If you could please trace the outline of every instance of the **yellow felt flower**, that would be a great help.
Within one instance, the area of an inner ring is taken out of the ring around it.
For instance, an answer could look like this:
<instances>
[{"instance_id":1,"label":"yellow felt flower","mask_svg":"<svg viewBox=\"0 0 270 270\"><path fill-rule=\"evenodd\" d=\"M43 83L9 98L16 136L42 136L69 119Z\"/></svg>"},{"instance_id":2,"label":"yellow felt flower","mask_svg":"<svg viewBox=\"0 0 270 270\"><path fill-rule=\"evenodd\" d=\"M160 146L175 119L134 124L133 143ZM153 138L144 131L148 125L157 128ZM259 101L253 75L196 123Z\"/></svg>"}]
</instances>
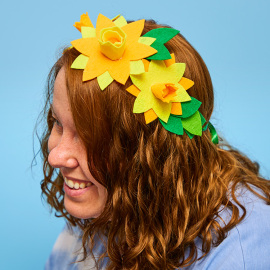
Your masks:
<instances>
[{"instance_id":1,"label":"yellow felt flower","mask_svg":"<svg viewBox=\"0 0 270 270\"><path fill-rule=\"evenodd\" d=\"M97 78L102 90L114 80L122 84L125 84L130 74L139 74L145 71L141 62L142 59L150 56L156 53L157 51L149 45L139 42L140 37L144 26L144 19L127 24L128 23L123 23L123 18L120 24L100 14L99 14L95 30L90 26L81 27L83 38L70 42L81 54L74 62L70 68L84 68L83 81L91 80Z\"/></svg>"},{"instance_id":2,"label":"yellow felt flower","mask_svg":"<svg viewBox=\"0 0 270 270\"><path fill-rule=\"evenodd\" d=\"M133 113L144 113L145 117L146 123L150 123L158 117L167 124L170 114L178 115L182 115L182 110L181 103L184 102L190 101L191 99L186 90L193 86L194 82L188 79L183 77L186 65L183 63L175 63L174 56L172 54L172 60L160 61L151 60L147 72L137 75L131 75L131 79L134 85L133 85L126 90L137 97L134 103Z\"/></svg>"}]
</instances>

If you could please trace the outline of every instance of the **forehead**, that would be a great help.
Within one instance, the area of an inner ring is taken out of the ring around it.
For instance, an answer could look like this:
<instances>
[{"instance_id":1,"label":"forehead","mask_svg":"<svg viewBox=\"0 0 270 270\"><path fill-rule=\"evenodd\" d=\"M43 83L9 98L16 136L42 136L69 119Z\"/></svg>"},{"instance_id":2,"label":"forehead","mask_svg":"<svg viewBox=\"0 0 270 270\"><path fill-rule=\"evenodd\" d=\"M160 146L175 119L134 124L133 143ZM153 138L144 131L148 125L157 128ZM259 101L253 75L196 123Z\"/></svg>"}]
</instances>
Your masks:
<instances>
[{"instance_id":1,"label":"forehead","mask_svg":"<svg viewBox=\"0 0 270 270\"><path fill-rule=\"evenodd\" d=\"M70 105L69 107L69 102L67 94L66 80L65 77L65 69L63 68L61 68L55 80L54 86L53 97L53 101L52 106L54 111L58 111L59 110L63 111L64 110L68 110L69 112Z\"/></svg>"},{"instance_id":2,"label":"forehead","mask_svg":"<svg viewBox=\"0 0 270 270\"><path fill-rule=\"evenodd\" d=\"M51 107L53 112L53 113L60 122L65 129L69 129L73 131L75 131L76 130L74 124L67 93L66 81L65 76L65 70L63 67L59 72L55 80L53 96L53 102Z\"/></svg>"},{"instance_id":3,"label":"forehead","mask_svg":"<svg viewBox=\"0 0 270 270\"><path fill-rule=\"evenodd\" d=\"M68 101L67 95L67 91L65 77L65 72L64 68L61 68L57 75L56 79L55 79L53 95L53 103L54 103L61 100Z\"/></svg>"}]
</instances>

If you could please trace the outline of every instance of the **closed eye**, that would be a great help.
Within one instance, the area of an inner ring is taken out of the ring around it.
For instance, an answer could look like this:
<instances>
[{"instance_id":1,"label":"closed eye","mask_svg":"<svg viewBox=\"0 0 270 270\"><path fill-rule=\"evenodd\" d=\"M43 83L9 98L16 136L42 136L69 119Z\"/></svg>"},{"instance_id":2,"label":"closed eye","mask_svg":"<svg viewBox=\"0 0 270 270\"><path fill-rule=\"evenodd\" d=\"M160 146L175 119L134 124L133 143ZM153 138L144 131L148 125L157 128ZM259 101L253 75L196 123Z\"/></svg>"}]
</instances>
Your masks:
<instances>
[{"instance_id":1,"label":"closed eye","mask_svg":"<svg viewBox=\"0 0 270 270\"><path fill-rule=\"evenodd\" d=\"M62 131L63 127L62 125L56 117L52 116L53 126L57 128L56 129L59 131Z\"/></svg>"},{"instance_id":2,"label":"closed eye","mask_svg":"<svg viewBox=\"0 0 270 270\"><path fill-rule=\"evenodd\" d=\"M57 118L56 113L55 115L54 111L52 104L50 109L52 114L51 114L53 125L55 125L55 123L58 127L62 128L62 124L60 122Z\"/></svg>"},{"instance_id":3,"label":"closed eye","mask_svg":"<svg viewBox=\"0 0 270 270\"><path fill-rule=\"evenodd\" d=\"M62 124L54 117L53 116L53 121L57 126L62 127Z\"/></svg>"}]
</instances>

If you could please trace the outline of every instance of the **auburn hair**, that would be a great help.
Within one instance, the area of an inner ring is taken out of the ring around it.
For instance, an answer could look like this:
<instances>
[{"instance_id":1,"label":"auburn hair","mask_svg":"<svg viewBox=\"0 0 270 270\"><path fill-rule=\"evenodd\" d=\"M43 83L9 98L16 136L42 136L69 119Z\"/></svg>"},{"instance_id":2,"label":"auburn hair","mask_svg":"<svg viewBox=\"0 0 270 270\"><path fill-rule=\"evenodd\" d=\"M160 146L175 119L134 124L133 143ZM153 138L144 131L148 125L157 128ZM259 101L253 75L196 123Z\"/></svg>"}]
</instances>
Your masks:
<instances>
[{"instance_id":1,"label":"auburn hair","mask_svg":"<svg viewBox=\"0 0 270 270\"><path fill-rule=\"evenodd\" d=\"M65 50L52 69L48 79L47 101L44 111L48 123L42 137L42 146L44 179L41 184L43 194L50 206L56 210L57 216L65 217L72 226L78 225L83 232L82 243L85 260L94 245L96 235L106 235L106 251L97 263L104 257L110 258L106 269L175 269L189 265L206 255L212 247L220 244L225 238L228 231L244 219L246 212L245 207L238 201L235 192L240 184L270 204L270 187L268 181L258 176L258 165L231 147L213 144L209 130L203 132L202 137L196 136L191 140L186 134L181 136L168 132L157 120L147 125L142 114L133 114L133 106L135 98L124 89L132 84L130 78L124 86L115 81L101 92L96 79L82 82L82 70L70 69L71 64L80 53L75 48ZM104 210L98 218L84 220L73 217L66 211L63 201L63 177L48 162L48 139L53 126L52 113L50 109L54 81L61 68L65 68L67 90L74 122L78 133L87 150L89 169L96 180L106 187L108 195ZM212 114L214 99L212 82L207 68L201 57L182 35L179 34L165 44L169 51L175 54L176 62L186 63L185 76L195 82L194 86L188 90L189 94L202 102L199 110L208 122ZM220 212L223 208L228 208L232 216L226 224L217 221L221 218ZM150 20L145 22L144 33L161 26ZM202 239L202 246L196 247L195 238ZM202 249L203 255L199 259L198 248ZM253 188L258 188L262 191L259 195Z\"/></svg>"}]
</instances>

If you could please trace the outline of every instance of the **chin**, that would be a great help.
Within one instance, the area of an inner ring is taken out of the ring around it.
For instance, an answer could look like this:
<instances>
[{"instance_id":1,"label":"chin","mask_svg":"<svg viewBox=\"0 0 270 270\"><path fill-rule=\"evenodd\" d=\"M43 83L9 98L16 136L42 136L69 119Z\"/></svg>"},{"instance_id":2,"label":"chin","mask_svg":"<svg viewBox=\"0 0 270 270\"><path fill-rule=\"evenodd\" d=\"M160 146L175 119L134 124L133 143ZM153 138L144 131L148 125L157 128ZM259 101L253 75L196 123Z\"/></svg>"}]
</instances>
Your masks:
<instances>
[{"instance_id":1,"label":"chin","mask_svg":"<svg viewBox=\"0 0 270 270\"><path fill-rule=\"evenodd\" d=\"M103 207L99 207L94 205L85 205L79 202L76 202L72 201L65 196L64 201L65 208L70 215L76 218L83 219L97 218L102 213L103 209Z\"/></svg>"}]
</instances>

